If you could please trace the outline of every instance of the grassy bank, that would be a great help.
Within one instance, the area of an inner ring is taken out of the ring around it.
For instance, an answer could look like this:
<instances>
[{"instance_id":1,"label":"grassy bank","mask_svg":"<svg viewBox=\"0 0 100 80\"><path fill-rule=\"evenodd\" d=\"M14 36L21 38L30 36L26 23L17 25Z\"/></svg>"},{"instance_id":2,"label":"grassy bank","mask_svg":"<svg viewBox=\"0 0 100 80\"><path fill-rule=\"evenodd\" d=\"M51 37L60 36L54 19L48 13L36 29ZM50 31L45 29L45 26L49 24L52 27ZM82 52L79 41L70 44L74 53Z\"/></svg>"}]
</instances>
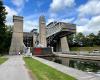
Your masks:
<instances>
[{"instance_id":1,"label":"grassy bank","mask_svg":"<svg viewBox=\"0 0 100 80\"><path fill-rule=\"evenodd\" d=\"M24 58L24 62L25 60L26 65L32 72L37 78L37 80L74 80L76 79L72 77L61 72L57 71L57 70L46 65L38 61L31 58Z\"/></svg>"},{"instance_id":2,"label":"grassy bank","mask_svg":"<svg viewBox=\"0 0 100 80\"><path fill-rule=\"evenodd\" d=\"M8 58L4 58L0 57L0 64L4 63L7 59Z\"/></svg>"},{"instance_id":3,"label":"grassy bank","mask_svg":"<svg viewBox=\"0 0 100 80\"><path fill-rule=\"evenodd\" d=\"M92 51L96 49L100 50L100 47L71 47L70 50L73 51Z\"/></svg>"}]
</instances>

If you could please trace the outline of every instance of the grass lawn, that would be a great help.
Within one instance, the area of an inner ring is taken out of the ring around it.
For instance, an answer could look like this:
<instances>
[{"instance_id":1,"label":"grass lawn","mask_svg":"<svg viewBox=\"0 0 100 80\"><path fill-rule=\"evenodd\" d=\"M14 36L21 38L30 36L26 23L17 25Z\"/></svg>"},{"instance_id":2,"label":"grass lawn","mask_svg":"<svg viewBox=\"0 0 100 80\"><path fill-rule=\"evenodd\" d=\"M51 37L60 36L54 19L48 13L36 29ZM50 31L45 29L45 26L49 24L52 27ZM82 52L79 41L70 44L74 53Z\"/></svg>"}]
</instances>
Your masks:
<instances>
[{"instance_id":1,"label":"grass lawn","mask_svg":"<svg viewBox=\"0 0 100 80\"><path fill-rule=\"evenodd\" d=\"M76 80L76 79L68 75L56 70L56 69L49 67L49 66L42 63L32 58L24 57L24 62L25 60L26 65L32 72L37 78L37 80Z\"/></svg>"},{"instance_id":2,"label":"grass lawn","mask_svg":"<svg viewBox=\"0 0 100 80\"><path fill-rule=\"evenodd\" d=\"M4 63L7 59L8 58L4 58L0 57L0 64Z\"/></svg>"}]
</instances>

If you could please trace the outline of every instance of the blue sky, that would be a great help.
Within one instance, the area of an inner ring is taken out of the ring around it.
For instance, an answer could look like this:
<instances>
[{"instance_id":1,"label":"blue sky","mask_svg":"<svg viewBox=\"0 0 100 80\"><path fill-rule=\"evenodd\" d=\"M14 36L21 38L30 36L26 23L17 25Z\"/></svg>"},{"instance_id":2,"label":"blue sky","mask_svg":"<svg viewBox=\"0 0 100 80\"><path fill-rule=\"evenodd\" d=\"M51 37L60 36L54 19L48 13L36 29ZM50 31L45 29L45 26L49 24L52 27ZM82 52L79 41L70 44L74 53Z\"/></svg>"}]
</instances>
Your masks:
<instances>
[{"instance_id":1,"label":"blue sky","mask_svg":"<svg viewBox=\"0 0 100 80\"><path fill-rule=\"evenodd\" d=\"M92 33L92 32L96 34L100 29L100 0L4 0L4 5L6 8L7 13L8 11L7 20L6 24L10 25L14 24L12 22L12 16L15 15L23 16L24 18L24 29L25 33L27 31L28 33L31 29L36 28L38 28L38 22L39 16L44 15L46 19L46 24L47 24L53 21L60 21L69 23L73 23L76 24L77 28L77 32L83 32L85 34Z\"/></svg>"}]
</instances>

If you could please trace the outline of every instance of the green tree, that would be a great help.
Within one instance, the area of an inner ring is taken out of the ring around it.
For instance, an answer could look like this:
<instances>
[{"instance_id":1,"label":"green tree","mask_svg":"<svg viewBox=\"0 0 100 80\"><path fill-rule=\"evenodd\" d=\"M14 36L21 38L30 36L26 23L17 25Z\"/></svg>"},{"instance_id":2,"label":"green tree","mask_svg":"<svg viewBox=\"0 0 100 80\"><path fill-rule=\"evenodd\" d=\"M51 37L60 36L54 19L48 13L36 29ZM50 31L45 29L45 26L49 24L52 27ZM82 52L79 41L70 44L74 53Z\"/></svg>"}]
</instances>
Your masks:
<instances>
[{"instance_id":1,"label":"green tree","mask_svg":"<svg viewBox=\"0 0 100 80\"><path fill-rule=\"evenodd\" d=\"M5 27L6 17L7 13L5 7L4 8L2 0L0 0L0 53L2 53L5 47L5 41L6 37L5 39L6 35L6 25Z\"/></svg>"},{"instance_id":2,"label":"green tree","mask_svg":"<svg viewBox=\"0 0 100 80\"><path fill-rule=\"evenodd\" d=\"M70 35L68 37L68 43L70 47L74 46L74 34Z\"/></svg>"},{"instance_id":3,"label":"green tree","mask_svg":"<svg viewBox=\"0 0 100 80\"><path fill-rule=\"evenodd\" d=\"M95 37L94 33L90 33L87 37L89 41L88 42L89 46L91 46L91 47L95 45L95 41L96 35Z\"/></svg>"},{"instance_id":4,"label":"green tree","mask_svg":"<svg viewBox=\"0 0 100 80\"><path fill-rule=\"evenodd\" d=\"M95 42L96 45L100 46L100 31L99 31L96 37Z\"/></svg>"},{"instance_id":5,"label":"green tree","mask_svg":"<svg viewBox=\"0 0 100 80\"><path fill-rule=\"evenodd\" d=\"M6 37L5 41L6 45L5 43L5 50L4 48L5 52L8 52L10 47L12 35L12 26L8 25L10 26L6 26L6 34L5 39Z\"/></svg>"},{"instance_id":6,"label":"green tree","mask_svg":"<svg viewBox=\"0 0 100 80\"><path fill-rule=\"evenodd\" d=\"M76 34L77 35L72 35L68 36L68 42L70 47L80 47L78 46L84 47L82 46L86 47L99 46L100 46L100 30L96 36L94 33L90 33L90 34L86 36L82 33L81 32Z\"/></svg>"},{"instance_id":7,"label":"green tree","mask_svg":"<svg viewBox=\"0 0 100 80\"><path fill-rule=\"evenodd\" d=\"M76 39L75 39L77 43L77 45L82 46L84 46L85 39L85 35L84 37L83 33L79 32L81 33L79 33L76 35Z\"/></svg>"}]
</instances>

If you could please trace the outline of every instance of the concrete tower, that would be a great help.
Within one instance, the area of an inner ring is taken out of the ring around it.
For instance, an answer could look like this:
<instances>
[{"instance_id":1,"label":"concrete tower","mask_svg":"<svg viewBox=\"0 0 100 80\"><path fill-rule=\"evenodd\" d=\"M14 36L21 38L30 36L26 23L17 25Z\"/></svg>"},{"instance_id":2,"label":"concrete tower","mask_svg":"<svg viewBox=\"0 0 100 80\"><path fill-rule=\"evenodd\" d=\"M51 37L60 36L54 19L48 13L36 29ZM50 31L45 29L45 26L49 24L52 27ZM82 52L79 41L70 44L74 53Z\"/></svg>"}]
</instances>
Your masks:
<instances>
[{"instance_id":1,"label":"concrete tower","mask_svg":"<svg viewBox=\"0 0 100 80\"><path fill-rule=\"evenodd\" d=\"M9 54L16 54L16 52L24 50L23 49L23 17L19 16L13 16L13 23L14 23L13 27L13 31L11 44Z\"/></svg>"},{"instance_id":2,"label":"concrete tower","mask_svg":"<svg viewBox=\"0 0 100 80\"><path fill-rule=\"evenodd\" d=\"M44 46L42 47L47 47L46 36L46 26L45 17L44 16L40 16L39 21L39 41L40 45Z\"/></svg>"}]
</instances>

